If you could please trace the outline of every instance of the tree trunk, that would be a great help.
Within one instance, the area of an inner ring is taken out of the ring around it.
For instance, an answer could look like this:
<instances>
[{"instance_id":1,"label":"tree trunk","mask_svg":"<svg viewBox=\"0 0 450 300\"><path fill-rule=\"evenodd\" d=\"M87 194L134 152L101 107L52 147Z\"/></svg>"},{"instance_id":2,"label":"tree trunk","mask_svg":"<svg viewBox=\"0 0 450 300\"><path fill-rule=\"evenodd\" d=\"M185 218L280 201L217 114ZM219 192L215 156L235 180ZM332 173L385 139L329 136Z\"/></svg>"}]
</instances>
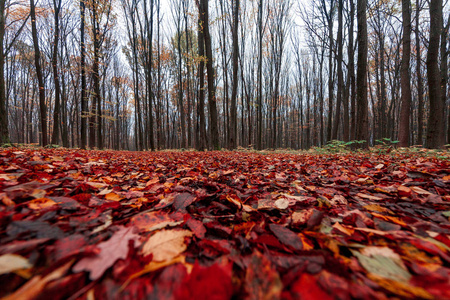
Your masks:
<instances>
[{"instance_id":1,"label":"tree trunk","mask_svg":"<svg viewBox=\"0 0 450 300\"><path fill-rule=\"evenodd\" d=\"M403 35L402 42L403 46L401 68L401 107L399 129L399 147L405 147L409 146L410 128L411 93L409 70L411 46L410 47L411 23L410 0L402 0L402 17Z\"/></svg>"},{"instance_id":2,"label":"tree trunk","mask_svg":"<svg viewBox=\"0 0 450 300\"><path fill-rule=\"evenodd\" d=\"M442 87L441 96L441 101L444 111L446 106L447 98L447 94L448 72L448 62L447 41L450 21L444 26L444 20L442 20L443 28L442 27L441 37L440 52L441 58L440 62L441 82L441 89ZM442 136L443 144L445 144L445 122L444 118L442 122L443 124L443 132ZM448 113L450 119L450 112L446 112ZM442 115L445 117L445 114ZM450 139L449 142L450 144Z\"/></svg>"},{"instance_id":3,"label":"tree trunk","mask_svg":"<svg viewBox=\"0 0 450 300\"><path fill-rule=\"evenodd\" d=\"M336 111L333 130L332 139L338 139L338 134L339 124L341 117L341 106L343 95L344 86L342 65L343 57L343 42L342 38L343 10L343 0L338 0L338 26L337 39L338 49L337 62L338 84L336 109ZM344 108L344 114L347 114L347 129L348 127L348 102L345 110Z\"/></svg>"},{"instance_id":4,"label":"tree trunk","mask_svg":"<svg viewBox=\"0 0 450 300\"><path fill-rule=\"evenodd\" d=\"M416 13L415 30L416 52L416 70L417 82L418 104L418 116L417 114L418 120L418 144L423 145L423 122L424 111L423 88L423 84L421 72L421 53L419 25L420 9L420 0L416 0Z\"/></svg>"},{"instance_id":5,"label":"tree trunk","mask_svg":"<svg viewBox=\"0 0 450 300\"><path fill-rule=\"evenodd\" d=\"M94 50L93 73L93 77L94 93L96 105L96 119L95 124L97 133L96 134L97 139L96 144L98 149L103 149L102 126L102 110L100 88L100 72L99 68L100 64L100 39L99 35L100 27L99 21L97 18L97 8L95 3L92 7L92 12L93 16L92 20L93 24L93 38Z\"/></svg>"},{"instance_id":6,"label":"tree trunk","mask_svg":"<svg viewBox=\"0 0 450 300\"><path fill-rule=\"evenodd\" d=\"M333 70L333 26L332 9L331 7L328 16L327 15L328 21L329 45L328 70L329 74L328 85L328 113L327 134L326 141L330 141L332 138L332 126L333 104L334 85Z\"/></svg>"},{"instance_id":7,"label":"tree trunk","mask_svg":"<svg viewBox=\"0 0 450 300\"><path fill-rule=\"evenodd\" d=\"M10 142L9 138L8 121L8 115L6 107L6 85L4 75L5 77L4 71L5 59L3 42L5 33L5 25L6 20L5 9L6 0L0 0L0 41L2 41L0 44L0 143L2 144Z\"/></svg>"},{"instance_id":8,"label":"tree trunk","mask_svg":"<svg viewBox=\"0 0 450 300\"><path fill-rule=\"evenodd\" d=\"M48 145L47 132L47 111L45 99L45 88L43 76L40 61L40 51L38 41L36 24L36 20L35 5L34 0L30 0L30 11L31 17L32 33L33 43L35 55L34 55L36 71L38 81L39 91L40 116L41 132L41 138L42 146Z\"/></svg>"},{"instance_id":9,"label":"tree trunk","mask_svg":"<svg viewBox=\"0 0 450 300\"><path fill-rule=\"evenodd\" d=\"M58 48L60 28L59 27L59 16L61 5L61 0L53 0L54 8L54 27L55 25L54 34L54 38L52 58L52 68L54 80L55 90L55 103L53 120L53 131L52 135L51 144L59 144L59 135L61 108L60 98L61 92L57 62L58 64Z\"/></svg>"},{"instance_id":10,"label":"tree trunk","mask_svg":"<svg viewBox=\"0 0 450 300\"><path fill-rule=\"evenodd\" d=\"M358 48L356 94L357 118L356 125L356 139L364 142L358 145L362 148L368 148L369 129L367 87L367 54L368 50L367 23L366 11L367 11L367 0L357 0L357 8L358 30L357 34Z\"/></svg>"},{"instance_id":11,"label":"tree trunk","mask_svg":"<svg viewBox=\"0 0 450 300\"><path fill-rule=\"evenodd\" d=\"M213 62L212 47L211 36L209 30L208 0L201 0L200 13L202 17L205 46L207 63L206 62L207 67L208 93L208 101L210 117L210 122L211 144L213 149L218 150L220 149L218 127L217 128L218 120L217 115L216 100L214 80L214 71Z\"/></svg>"},{"instance_id":12,"label":"tree trunk","mask_svg":"<svg viewBox=\"0 0 450 300\"><path fill-rule=\"evenodd\" d=\"M440 72L438 63L439 47L442 25L442 0L430 0L430 37L427 58L427 72L429 92L430 111L429 112L427 138L427 148L439 148L443 146L445 141L444 134L444 103L442 103L442 94Z\"/></svg>"},{"instance_id":13,"label":"tree trunk","mask_svg":"<svg viewBox=\"0 0 450 300\"><path fill-rule=\"evenodd\" d=\"M257 96L257 131L258 129L257 136L257 149L262 151L262 128L263 124L262 115L262 58L263 32L262 23L263 1L264 0L260 0L258 8L258 24L259 44L258 48L259 52L258 57L258 79L257 89L258 87Z\"/></svg>"},{"instance_id":14,"label":"tree trunk","mask_svg":"<svg viewBox=\"0 0 450 300\"><path fill-rule=\"evenodd\" d=\"M202 23L201 16L199 16L198 23L198 54L200 58L199 62L198 77L199 82L198 105L199 125L200 129L199 130L200 135L199 140L197 147L198 150L203 151L207 146L206 124L204 108L205 91L204 82L204 54L205 56L204 49L204 39L202 27Z\"/></svg>"},{"instance_id":15,"label":"tree trunk","mask_svg":"<svg viewBox=\"0 0 450 300\"><path fill-rule=\"evenodd\" d=\"M234 0L233 25L232 40L233 38L233 81L231 102L230 121L229 144L229 149L235 149L237 145L236 138L237 140L237 109L236 104L238 81L238 57L239 53L238 34L239 12L239 0Z\"/></svg>"},{"instance_id":16,"label":"tree trunk","mask_svg":"<svg viewBox=\"0 0 450 300\"><path fill-rule=\"evenodd\" d=\"M187 112L186 116L187 118L187 147L190 148L192 147L192 135L191 112L191 92L190 88L191 86L190 63L190 42L189 21L188 14L184 13L185 27L185 32L186 54L186 90ZM184 12L189 11L189 1L183 1L183 8Z\"/></svg>"},{"instance_id":17,"label":"tree trunk","mask_svg":"<svg viewBox=\"0 0 450 300\"><path fill-rule=\"evenodd\" d=\"M354 33L353 35L354 22L355 8L353 0L350 0L350 18L349 41L349 49L348 53L349 57L349 73L351 94L350 95L350 135L349 140L355 140L356 132L356 82L354 70Z\"/></svg>"}]
</instances>

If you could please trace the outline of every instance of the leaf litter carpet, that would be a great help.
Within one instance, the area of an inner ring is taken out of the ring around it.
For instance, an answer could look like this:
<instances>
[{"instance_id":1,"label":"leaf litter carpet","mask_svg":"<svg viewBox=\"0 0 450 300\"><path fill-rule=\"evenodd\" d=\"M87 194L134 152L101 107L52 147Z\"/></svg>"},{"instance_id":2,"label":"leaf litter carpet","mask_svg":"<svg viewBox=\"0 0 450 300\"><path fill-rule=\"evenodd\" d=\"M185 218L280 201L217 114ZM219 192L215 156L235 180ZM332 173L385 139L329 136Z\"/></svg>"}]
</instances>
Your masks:
<instances>
[{"instance_id":1,"label":"leaf litter carpet","mask_svg":"<svg viewBox=\"0 0 450 300\"><path fill-rule=\"evenodd\" d=\"M450 299L450 165L448 160L401 154L379 155L370 154L314 155L261 154L240 152L125 152L54 149L14 149L0 150L0 297L8 299L383 299L396 297L403 299Z\"/></svg>"}]
</instances>

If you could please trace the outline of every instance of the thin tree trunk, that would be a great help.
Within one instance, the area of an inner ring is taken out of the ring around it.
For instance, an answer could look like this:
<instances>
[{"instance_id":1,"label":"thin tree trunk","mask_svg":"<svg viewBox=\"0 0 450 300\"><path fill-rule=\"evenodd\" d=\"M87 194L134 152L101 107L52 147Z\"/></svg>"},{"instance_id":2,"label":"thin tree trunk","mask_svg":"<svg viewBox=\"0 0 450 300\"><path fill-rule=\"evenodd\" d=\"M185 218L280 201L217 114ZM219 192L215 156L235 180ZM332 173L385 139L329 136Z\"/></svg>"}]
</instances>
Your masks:
<instances>
[{"instance_id":1,"label":"thin tree trunk","mask_svg":"<svg viewBox=\"0 0 450 300\"><path fill-rule=\"evenodd\" d=\"M239 13L239 0L234 0L234 6L233 19L234 17L232 37L233 41L233 81L231 103L230 120L229 143L229 149L235 149L237 145L237 109L236 104L238 81L238 58L239 52L238 35Z\"/></svg>"},{"instance_id":2,"label":"thin tree trunk","mask_svg":"<svg viewBox=\"0 0 450 300\"><path fill-rule=\"evenodd\" d=\"M416 68L417 82L418 104L418 116L417 114L418 122L418 143L423 146L423 132L424 110L423 87L423 82L421 72L421 53L419 25L420 9L420 0L416 0L416 17L415 26L416 26L415 30L416 52Z\"/></svg>"},{"instance_id":3,"label":"thin tree trunk","mask_svg":"<svg viewBox=\"0 0 450 300\"><path fill-rule=\"evenodd\" d=\"M353 0L350 0L350 18L349 41L349 59L350 87L351 91L350 98L350 140L355 140L356 134L356 80L354 70L354 41L353 36L354 38L353 30L354 26L355 6Z\"/></svg>"},{"instance_id":4,"label":"thin tree trunk","mask_svg":"<svg viewBox=\"0 0 450 300\"><path fill-rule=\"evenodd\" d=\"M411 23L410 0L402 0L403 37L402 42L403 46L401 68L401 88L402 92L401 97L401 108L399 126L399 146L404 147L409 146L410 130L410 122L411 100L411 92L409 70L411 46L410 45L411 37L410 39L411 31Z\"/></svg>"},{"instance_id":5,"label":"thin tree trunk","mask_svg":"<svg viewBox=\"0 0 450 300\"><path fill-rule=\"evenodd\" d=\"M332 139L338 139L338 134L339 124L341 117L341 106L343 95L344 84L342 67L343 55L342 25L343 21L343 0L338 0L338 28L337 37L338 49L337 62L338 84L336 109L333 130ZM343 113L348 115L348 110Z\"/></svg>"},{"instance_id":6,"label":"thin tree trunk","mask_svg":"<svg viewBox=\"0 0 450 300\"><path fill-rule=\"evenodd\" d=\"M357 119L356 128L356 139L364 142L358 145L363 148L368 148L369 129L367 87L367 54L368 50L367 31L367 19L366 15L367 7L367 0L357 0L357 4L358 34L357 32L358 48L357 73L356 92Z\"/></svg>"},{"instance_id":7,"label":"thin tree trunk","mask_svg":"<svg viewBox=\"0 0 450 300\"><path fill-rule=\"evenodd\" d=\"M45 99L45 88L43 76L40 61L40 51L38 41L36 24L36 20L35 5L34 0L30 0L30 11L31 17L32 33L33 43L35 55L34 55L36 71L37 76L38 80L39 92L40 119L41 129L41 138L42 146L46 146L48 144L47 131L47 111Z\"/></svg>"},{"instance_id":8,"label":"thin tree trunk","mask_svg":"<svg viewBox=\"0 0 450 300\"><path fill-rule=\"evenodd\" d=\"M258 129L257 136L257 149L262 151L262 129L263 125L262 106L262 59L263 31L262 22L263 4L263 0L260 0L258 8L258 24L259 44L258 48L259 52L258 57L258 82L257 87L258 85L257 98L257 131Z\"/></svg>"},{"instance_id":9,"label":"thin tree trunk","mask_svg":"<svg viewBox=\"0 0 450 300\"><path fill-rule=\"evenodd\" d=\"M3 42L5 34L5 25L6 20L5 9L6 0L0 0L0 41L2 41L0 44L0 143L2 144L10 142L9 136L8 123L8 115L6 107L6 85L4 75L5 77L4 68L5 62L5 58Z\"/></svg>"},{"instance_id":10,"label":"thin tree trunk","mask_svg":"<svg viewBox=\"0 0 450 300\"><path fill-rule=\"evenodd\" d=\"M86 81L85 58L86 53L85 38L85 0L81 0L80 3L81 19L80 26L81 36L80 40L81 44L81 61L80 65L81 71L81 126L81 148L86 150L87 142L87 128L88 106L88 99L86 96Z\"/></svg>"},{"instance_id":11,"label":"thin tree trunk","mask_svg":"<svg viewBox=\"0 0 450 300\"><path fill-rule=\"evenodd\" d=\"M330 141L332 138L332 126L333 104L334 87L333 68L333 25L332 10L330 7L330 11L328 17L329 44L328 70L329 74L328 85L328 113L327 134L326 141Z\"/></svg>"},{"instance_id":12,"label":"thin tree trunk","mask_svg":"<svg viewBox=\"0 0 450 300\"><path fill-rule=\"evenodd\" d=\"M92 8L93 36L94 51L93 72L94 95L96 104L96 119L95 124L97 131L96 135L97 139L96 144L99 149L103 149L102 128L102 110L100 88L100 69L99 71L100 63L100 39L99 35L100 27L99 21L97 18L97 8L95 3Z\"/></svg>"},{"instance_id":13,"label":"thin tree trunk","mask_svg":"<svg viewBox=\"0 0 450 300\"><path fill-rule=\"evenodd\" d=\"M53 121L54 124L53 129L51 144L58 144L59 140L60 117L61 111L61 105L60 100L61 90L58 71L58 48L60 28L59 27L59 16L61 5L61 0L53 0L54 8L54 27L55 25L54 34L54 38L52 58L52 67L54 80L55 90L55 103Z\"/></svg>"},{"instance_id":14,"label":"thin tree trunk","mask_svg":"<svg viewBox=\"0 0 450 300\"><path fill-rule=\"evenodd\" d=\"M198 105L199 127L200 127L199 131L200 133L199 142L197 146L197 150L203 151L207 146L206 122L205 118L204 105L205 94L204 79L204 37L202 28L203 20L199 12L198 27L198 55L200 59L199 61L198 78L199 82Z\"/></svg>"},{"instance_id":15,"label":"thin tree trunk","mask_svg":"<svg viewBox=\"0 0 450 300\"><path fill-rule=\"evenodd\" d=\"M441 96L441 103L443 107L443 110L445 110L447 99L447 95L448 73L448 62L447 41L450 22L444 25L444 18L442 21L443 27L441 33L440 55L441 55L440 65L441 79L441 89L442 87ZM443 130L442 128L443 134L442 135L443 144L445 144L445 120L443 120ZM450 119L450 112L446 112L448 113ZM445 117L445 114L442 115ZM450 144L450 139L449 142Z\"/></svg>"},{"instance_id":16,"label":"thin tree trunk","mask_svg":"<svg viewBox=\"0 0 450 300\"><path fill-rule=\"evenodd\" d=\"M202 17L203 25L203 32L204 36L207 64L206 62L208 77L207 75L208 83L208 99L210 119L211 145L213 149L218 150L220 149L218 127L217 128L218 122L216 103L215 87L214 82L214 71L213 62L212 47L211 36L209 30L208 0L201 0L200 13Z\"/></svg>"}]
</instances>

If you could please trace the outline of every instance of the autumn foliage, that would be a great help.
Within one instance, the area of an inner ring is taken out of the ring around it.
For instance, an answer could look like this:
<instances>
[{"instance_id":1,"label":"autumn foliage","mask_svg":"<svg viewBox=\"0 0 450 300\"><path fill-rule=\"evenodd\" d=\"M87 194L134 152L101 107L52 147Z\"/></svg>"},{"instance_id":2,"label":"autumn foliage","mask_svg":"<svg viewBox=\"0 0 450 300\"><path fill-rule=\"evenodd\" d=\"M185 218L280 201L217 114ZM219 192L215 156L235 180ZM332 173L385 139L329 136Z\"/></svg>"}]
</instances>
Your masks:
<instances>
[{"instance_id":1,"label":"autumn foliage","mask_svg":"<svg viewBox=\"0 0 450 300\"><path fill-rule=\"evenodd\" d=\"M388 155L360 154L309 155L263 154L236 152L124 152L51 149L13 149L0 151L0 296L6 299L302 299L383 299L392 297L434 299L450 299L450 165L448 160L392 153Z\"/></svg>"}]
</instances>

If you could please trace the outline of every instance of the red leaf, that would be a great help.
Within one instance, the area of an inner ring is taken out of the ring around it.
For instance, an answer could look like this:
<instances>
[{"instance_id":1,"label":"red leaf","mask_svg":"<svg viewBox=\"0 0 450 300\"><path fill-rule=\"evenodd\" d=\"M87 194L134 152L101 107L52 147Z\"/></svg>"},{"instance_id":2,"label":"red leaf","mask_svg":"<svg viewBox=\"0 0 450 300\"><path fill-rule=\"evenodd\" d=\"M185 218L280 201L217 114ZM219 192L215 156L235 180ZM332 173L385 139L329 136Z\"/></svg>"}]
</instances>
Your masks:
<instances>
[{"instance_id":1,"label":"red leaf","mask_svg":"<svg viewBox=\"0 0 450 300\"><path fill-rule=\"evenodd\" d=\"M231 298L233 294L233 287L231 277L231 266L230 264L222 266L215 264L209 267L203 267L195 263L193 270L185 279L175 294L175 299L215 300L227 300Z\"/></svg>"},{"instance_id":2,"label":"red leaf","mask_svg":"<svg viewBox=\"0 0 450 300\"><path fill-rule=\"evenodd\" d=\"M189 193L183 193L175 196L174 202L173 205L175 209L179 210L183 210L188 206L193 203L193 202L195 199L195 197Z\"/></svg>"},{"instance_id":3,"label":"red leaf","mask_svg":"<svg viewBox=\"0 0 450 300\"><path fill-rule=\"evenodd\" d=\"M303 249L303 244L301 238L299 237L293 232L287 228L283 226L276 224L270 224L269 227L270 229L274 234L283 244L292 248L293 249L298 251Z\"/></svg>"},{"instance_id":4,"label":"red leaf","mask_svg":"<svg viewBox=\"0 0 450 300\"><path fill-rule=\"evenodd\" d=\"M87 271L90 272L90 279L95 280L101 277L105 271L115 263L119 259L125 259L129 251L128 244L130 240L134 240L136 246L140 244L138 240L140 237L132 232L133 227L121 227L119 231L115 232L113 236L108 240L99 244L98 247L100 249L100 253L93 257L86 257L80 260L72 269L75 272Z\"/></svg>"}]
</instances>

